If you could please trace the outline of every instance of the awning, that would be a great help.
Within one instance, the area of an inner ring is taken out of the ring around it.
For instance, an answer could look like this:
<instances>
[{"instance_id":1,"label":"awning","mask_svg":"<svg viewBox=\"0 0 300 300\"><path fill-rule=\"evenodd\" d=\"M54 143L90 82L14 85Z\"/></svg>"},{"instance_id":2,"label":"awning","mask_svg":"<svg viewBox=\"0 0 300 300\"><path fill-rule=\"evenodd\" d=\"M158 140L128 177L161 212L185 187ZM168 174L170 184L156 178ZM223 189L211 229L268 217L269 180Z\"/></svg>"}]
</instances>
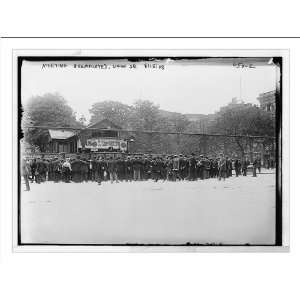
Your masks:
<instances>
[{"instance_id":1,"label":"awning","mask_svg":"<svg viewBox=\"0 0 300 300\"><path fill-rule=\"evenodd\" d=\"M76 135L76 132L71 130L63 130L65 129L59 130L49 129L49 132L51 139L57 139L64 140L72 137Z\"/></svg>"}]
</instances>

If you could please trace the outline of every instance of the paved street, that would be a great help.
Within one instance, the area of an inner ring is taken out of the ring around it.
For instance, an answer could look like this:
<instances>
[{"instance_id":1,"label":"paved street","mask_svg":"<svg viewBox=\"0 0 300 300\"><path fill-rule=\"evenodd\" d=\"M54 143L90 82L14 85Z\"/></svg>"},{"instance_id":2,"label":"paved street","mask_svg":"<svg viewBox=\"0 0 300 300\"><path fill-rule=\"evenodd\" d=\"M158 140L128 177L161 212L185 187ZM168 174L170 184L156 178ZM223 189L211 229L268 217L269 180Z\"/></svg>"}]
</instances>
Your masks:
<instances>
[{"instance_id":1,"label":"paved street","mask_svg":"<svg viewBox=\"0 0 300 300\"><path fill-rule=\"evenodd\" d=\"M229 178L225 182L212 179L194 182L137 182L113 184L106 182L99 186L95 183L57 183L49 182L41 184L31 184L31 192L22 191L21 200L21 212L22 242L45 243L134 243L154 244L161 243L180 244L189 242L204 244L208 243L239 244L251 243L258 244L273 244L275 236L275 174L266 172L255 178L251 176Z\"/></svg>"}]
</instances>

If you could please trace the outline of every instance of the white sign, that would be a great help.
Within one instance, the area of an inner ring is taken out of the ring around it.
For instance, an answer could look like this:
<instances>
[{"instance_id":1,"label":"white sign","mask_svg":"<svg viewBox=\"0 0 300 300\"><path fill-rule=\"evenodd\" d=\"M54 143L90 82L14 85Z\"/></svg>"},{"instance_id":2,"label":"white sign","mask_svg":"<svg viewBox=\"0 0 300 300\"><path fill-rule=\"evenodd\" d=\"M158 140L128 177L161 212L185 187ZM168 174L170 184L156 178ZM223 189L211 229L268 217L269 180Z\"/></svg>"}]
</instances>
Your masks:
<instances>
[{"instance_id":1,"label":"white sign","mask_svg":"<svg viewBox=\"0 0 300 300\"><path fill-rule=\"evenodd\" d=\"M95 138L91 138L93 139L88 139L86 143L85 148L88 148L92 150L101 149L108 149L113 148L111 149L125 151L127 150L127 143L125 140L117 139L111 139Z\"/></svg>"}]
</instances>

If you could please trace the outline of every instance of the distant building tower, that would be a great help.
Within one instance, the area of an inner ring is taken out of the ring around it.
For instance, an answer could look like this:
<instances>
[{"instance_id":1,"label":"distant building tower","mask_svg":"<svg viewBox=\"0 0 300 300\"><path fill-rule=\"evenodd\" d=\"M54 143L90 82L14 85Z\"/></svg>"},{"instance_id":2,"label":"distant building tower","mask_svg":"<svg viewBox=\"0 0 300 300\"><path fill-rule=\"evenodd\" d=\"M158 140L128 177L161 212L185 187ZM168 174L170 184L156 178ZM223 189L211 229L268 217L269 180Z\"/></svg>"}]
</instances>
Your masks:
<instances>
[{"instance_id":1,"label":"distant building tower","mask_svg":"<svg viewBox=\"0 0 300 300\"><path fill-rule=\"evenodd\" d=\"M259 94L259 96L257 99L260 103L260 108L268 112L275 112L276 108L276 101L275 90L271 91Z\"/></svg>"}]
</instances>

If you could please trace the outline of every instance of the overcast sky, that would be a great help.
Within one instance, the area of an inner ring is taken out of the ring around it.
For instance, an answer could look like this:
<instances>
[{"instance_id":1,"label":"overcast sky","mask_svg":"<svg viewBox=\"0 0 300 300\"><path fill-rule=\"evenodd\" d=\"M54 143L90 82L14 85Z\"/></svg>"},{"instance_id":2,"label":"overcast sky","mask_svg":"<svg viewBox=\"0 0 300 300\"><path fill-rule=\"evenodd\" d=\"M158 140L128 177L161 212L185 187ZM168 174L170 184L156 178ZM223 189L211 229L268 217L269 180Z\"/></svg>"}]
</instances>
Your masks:
<instances>
[{"instance_id":1,"label":"overcast sky","mask_svg":"<svg viewBox=\"0 0 300 300\"><path fill-rule=\"evenodd\" d=\"M230 102L233 97L241 98L246 102L258 104L257 98L259 93L275 90L276 78L276 69L274 65L254 65L256 68L238 68L232 64L220 65L209 65L199 63L159 63L165 69L151 68L146 68L144 63L139 63L132 70L128 62L125 68L114 68L113 64L125 62L109 61L79 61L59 62L66 65L58 68L54 65L42 65L46 64L54 64L58 62L32 62L24 61L22 67L22 102L24 103L33 96L57 92L62 95L76 112L79 117L82 113L89 120L90 115L88 111L92 104L98 101L111 100L119 101L131 105L136 99L150 100L159 105L161 109L183 113L195 113L206 114L213 113L223 106ZM106 69L101 69L99 65L106 64ZM74 64L77 64L75 69Z\"/></svg>"}]
</instances>

